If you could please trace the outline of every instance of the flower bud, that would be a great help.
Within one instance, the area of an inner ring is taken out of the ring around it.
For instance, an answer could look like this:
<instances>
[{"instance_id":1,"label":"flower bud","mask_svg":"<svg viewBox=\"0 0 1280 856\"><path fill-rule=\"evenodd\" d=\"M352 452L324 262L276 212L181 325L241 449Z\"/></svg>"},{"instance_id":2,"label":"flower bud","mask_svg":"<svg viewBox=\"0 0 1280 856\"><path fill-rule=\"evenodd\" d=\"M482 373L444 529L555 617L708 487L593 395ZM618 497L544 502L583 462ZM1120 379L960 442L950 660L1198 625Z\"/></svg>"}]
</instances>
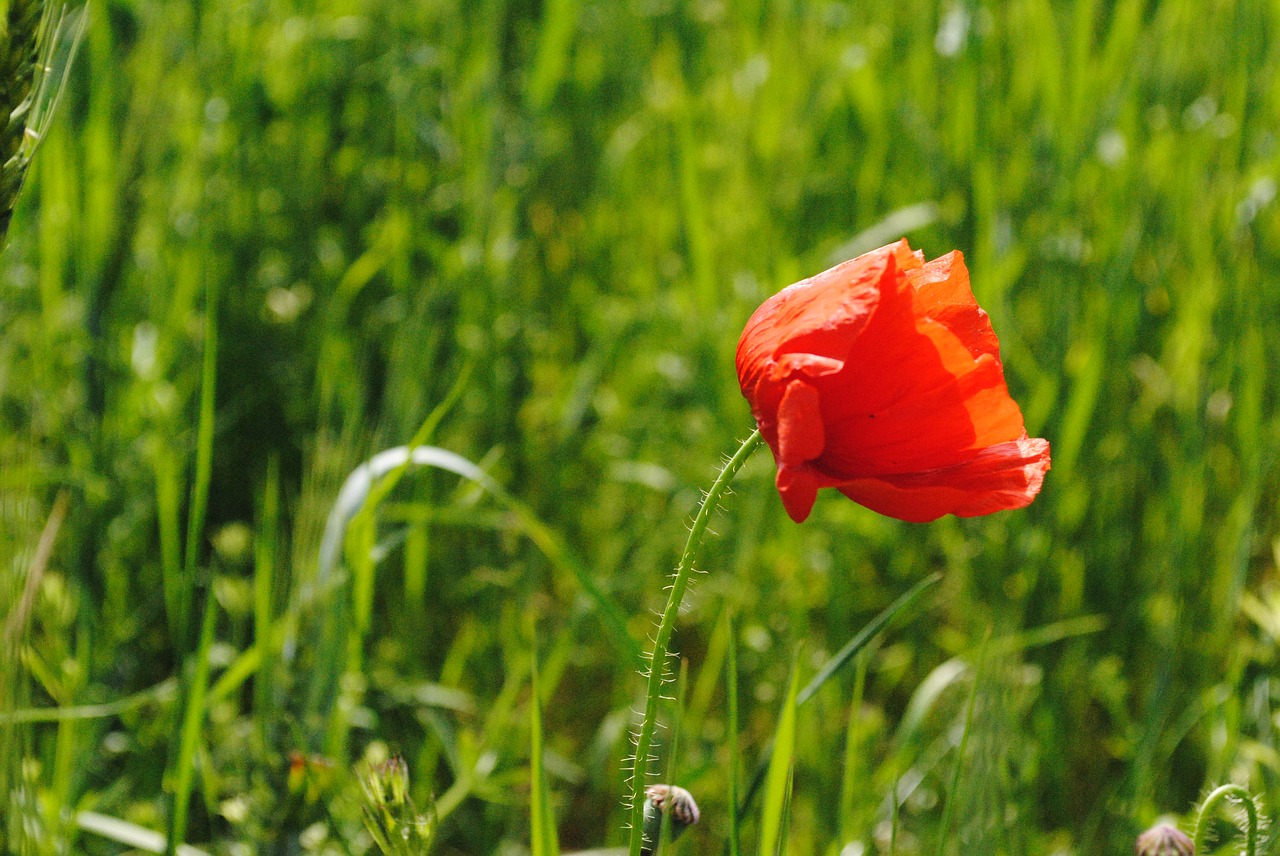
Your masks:
<instances>
[{"instance_id":1,"label":"flower bud","mask_svg":"<svg viewBox=\"0 0 1280 856\"><path fill-rule=\"evenodd\" d=\"M698 822L700 815L696 802L688 790L674 785L656 784L645 788L646 800L644 806L644 842L643 853L650 854L656 851L664 816L669 816L670 840L675 841L686 828Z\"/></svg>"},{"instance_id":2,"label":"flower bud","mask_svg":"<svg viewBox=\"0 0 1280 856\"><path fill-rule=\"evenodd\" d=\"M1193 841L1190 837L1170 824L1160 823L1143 833L1136 841L1135 850L1137 856L1194 856L1195 850Z\"/></svg>"},{"instance_id":3,"label":"flower bud","mask_svg":"<svg viewBox=\"0 0 1280 856\"><path fill-rule=\"evenodd\" d=\"M409 794L409 779L407 766L402 758L395 756L384 762L364 766L359 775L364 797L363 814L366 827L382 853L391 856L421 856L428 852L435 832L434 805L428 806L428 812L421 815Z\"/></svg>"}]
</instances>

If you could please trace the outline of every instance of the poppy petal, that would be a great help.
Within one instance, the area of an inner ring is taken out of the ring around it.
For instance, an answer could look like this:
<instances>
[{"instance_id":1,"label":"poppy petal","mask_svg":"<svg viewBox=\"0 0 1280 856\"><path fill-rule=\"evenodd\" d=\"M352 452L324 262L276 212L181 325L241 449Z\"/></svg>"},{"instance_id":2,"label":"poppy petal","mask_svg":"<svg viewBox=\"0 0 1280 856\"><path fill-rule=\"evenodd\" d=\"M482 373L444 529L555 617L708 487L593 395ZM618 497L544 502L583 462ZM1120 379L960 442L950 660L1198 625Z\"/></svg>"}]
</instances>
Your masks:
<instances>
[{"instance_id":1,"label":"poppy petal","mask_svg":"<svg viewBox=\"0 0 1280 856\"><path fill-rule=\"evenodd\" d=\"M919 320L917 327L928 336L936 348L946 370L956 380L955 392L963 403L973 430L973 439L968 448L976 449L1024 436L1025 428L1020 408L1009 394L998 353L998 342L994 353L974 352L973 343L967 342L951 328L931 318Z\"/></svg>"},{"instance_id":2,"label":"poppy petal","mask_svg":"<svg viewBox=\"0 0 1280 856\"><path fill-rule=\"evenodd\" d=\"M825 443L825 434L820 407L819 394L813 386L801 380L793 380L787 387L778 409L778 439L779 459L783 465L796 466L821 456Z\"/></svg>"},{"instance_id":3,"label":"poppy petal","mask_svg":"<svg viewBox=\"0 0 1280 856\"><path fill-rule=\"evenodd\" d=\"M782 356L776 363L768 376L770 380L785 381L800 375L811 378L816 378L837 373L844 368L845 364L843 360L807 353L790 353Z\"/></svg>"},{"instance_id":4,"label":"poppy petal","mask_svg":"<svg viewBox=\"0 0 1280 856\"><path fill-rule=\"evenodd\" d=\"M907 273L915 290L915 306L921 315L944 325L963 342L974 358L987 354L999 360L999 344L988 315L978 304L971 289L968 271L960 251L954 251L925 264L919 269Z\"/></svg>"},{"instance_id":5,"label":"poppy petal","mask_svg":"<svg viewBox=\"0 0 1280 856\"><path fill-rule=\"evenodd\" d=\"M813 470L807 466L794 467L779 463L776 479L776 486L785 509L794 522L801 523L808 517L816 500L817 490L821 486Z\"/></svg>"},{"instance_id":6,"label":"poppy petal","mask_svg":"<svg viewBox=\"0 0 1280 856\"><path fill-rule=\"evenodd\" d=\"M979 371L967 349L940 324L917 318L912 301L912 288L903 276L885 279L877 312L849 348L844 371L814 381L821 395L828 442L821 466L828 472L849 475L876 475L932 469L950 464L975 447L976 431L958 378L969 374L968 383L977 388L1000 382L999 372ZM1023 430L1019 419L998 441L1016 439Z\"/></svg>"},{"instance_id":7,"label":"poppy petal","mask_svg":"<svg viewBox=\"0 0 1280 856\"><path fill-rule=\"evenodd\" d=\"M779 378L784 365L795 370L807 364L791 362L797 358L824 358L831 361L826 367L842 363L850 347L874 312L880 296L879 284L892 264L889 248L849 261L786 288L762 304L749 319L739 342L736 358L737 368L743 392L750 398L763 374L771 370L774 377Z\"/></svg>"},{"instance_id":8,"label":"poppy petal","mask_svg":"<svg viewBox=\"0 0 1280 856\"><path fill-rule=\"evenodd\" d=\"M921 471L943 467L982 447L1023 437L1025 429L1020 410L1008 393L999 358L985 353L976 356L945 324L917 316L908 294L884 295L877 313L847 355L846 370L816 383L822 395L828 440L823 468L837 473L875 475Z\"/></svg>"},{"instance_id":9,"label":"poppy petal","mask_svg":"<svg viewBox=\"0 0 1280 856\"><path fill-rule=\"evenodd\" d=\"M1025 507L1035 498L1050 467L1049 444L1044 439L1025 438L991 446L965 462L936 470L902 475L854 479L837 486L847 497L879 513L911 522L928 522L947 514L968 517L989 514L997 511Z\"/></svg>"}]
</instances>

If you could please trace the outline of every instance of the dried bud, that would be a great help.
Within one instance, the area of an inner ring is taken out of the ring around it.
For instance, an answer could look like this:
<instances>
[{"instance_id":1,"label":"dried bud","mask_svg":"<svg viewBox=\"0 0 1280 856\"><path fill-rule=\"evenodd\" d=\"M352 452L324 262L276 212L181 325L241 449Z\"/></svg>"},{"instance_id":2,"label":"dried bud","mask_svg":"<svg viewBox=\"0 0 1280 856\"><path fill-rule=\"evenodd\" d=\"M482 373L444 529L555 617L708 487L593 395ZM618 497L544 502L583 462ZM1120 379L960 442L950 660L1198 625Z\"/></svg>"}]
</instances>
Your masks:
<instances>
[{"instance_id":1,"label":"dried bud","mask_svg":"<svg viewBox=\"0 0 1280 856\"><path fill-rule=\"evenodd\" d=\"M696 802L688 790L674 785L656 784L645 788L646 800L644 806L644 853L654 853L659 837L664 815L669 816L671 841L677 839L687 827L697 823L700 815Z\"/></svg>"},{"instance_id":2,"label":"dried bud","mask_svg":"<svg viewBox=\"0 0 1280 856\"><path fill-rule=\"evenodd\" d=\"M1172 825L1160 822L1137 838L1135 849L1137 856L1194 856L1195 850L1192 839Z\"/></svg>"}]
</instances>

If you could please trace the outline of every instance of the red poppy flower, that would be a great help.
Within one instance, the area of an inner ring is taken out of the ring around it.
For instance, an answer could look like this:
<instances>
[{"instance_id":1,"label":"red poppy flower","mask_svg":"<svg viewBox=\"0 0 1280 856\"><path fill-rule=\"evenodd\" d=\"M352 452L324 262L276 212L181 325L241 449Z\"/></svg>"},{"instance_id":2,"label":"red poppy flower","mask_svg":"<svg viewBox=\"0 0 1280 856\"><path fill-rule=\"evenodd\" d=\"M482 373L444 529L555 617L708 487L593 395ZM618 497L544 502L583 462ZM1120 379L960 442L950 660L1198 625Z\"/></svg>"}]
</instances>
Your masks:
<instances>
[{"instance_id":1,"label":"red poppy flower","mask_svg":"<svg viewBox=\"0 0 1280 856\"><path fill-rule=\"evenodd\" d=\"M986 313L976 304L961 253L956 251L928 263L903 240L851 260L785 289L763 303L748 321L738 345L736 362L742 391L778 466L776 484L787 512L797 523L807 519L819 488L833 487L871 510L906 521L925 522L949 513L965 518L1028 505L1038 493L1050 462L1048 442L1027 436L1021 412L1006 388L997 340Z\"/></svg>"}]
</instances>

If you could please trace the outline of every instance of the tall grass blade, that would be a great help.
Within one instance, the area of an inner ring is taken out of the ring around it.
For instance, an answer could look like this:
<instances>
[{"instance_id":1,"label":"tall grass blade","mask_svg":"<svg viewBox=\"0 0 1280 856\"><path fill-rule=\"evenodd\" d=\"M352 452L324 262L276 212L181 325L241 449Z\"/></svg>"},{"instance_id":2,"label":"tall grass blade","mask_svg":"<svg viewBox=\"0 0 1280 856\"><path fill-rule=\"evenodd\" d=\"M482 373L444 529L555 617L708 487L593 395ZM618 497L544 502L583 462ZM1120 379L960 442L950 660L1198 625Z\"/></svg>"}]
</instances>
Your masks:
<instances>
[{"instance_id":1,"label":"tall grass blade","mask_svg":"<svg viewBox=\"0 0 1280 856\"><path fill-rule=\"evenodd\" d=\"M783 852L792 781L795 749L799 683L799 661L797 656L793 660L789 685L773 740L773 751L765 782L758 853L762 856L778 856Z\"/></svg>"},{"instance_id":2,"label":"tall grass blade","mask_svg":"<svg viewBox=\"0 0 1280 856\"><path fill-rule=\"evenodd\" d=\"M219 290L217 276L206 277L204 333L194 479L190 490L183 572L182 597L180 605L180 621L184 626L191 607L191 600L205 524L212 473L215 421L215 402L219 332L218 314L219 304ZM188 641L183 639L179 650L185 650Z\"/></svg>"},{"instance_id":3,"label":"tall grass blade","mask_svg":"<svg viewBox=\"0 0 1280 856\"><path fill-rule=\"evenodd\" d=\"M268 465L266 482L262 489L259 501L254 546L253 594L254 642L260 664L269 662L274 651L272 647L273 599L276 576L277 539L280 526L279 496L280 488L279 458L273 455ZM273 709L271 678L260 665L254 685L254 709L259 714L264 733L269 721L269 712Z\"/></svg>"},{"instance_id":4,"label":"tall grass blade","mask_svg":"<svg viewBox=\"0 0 1280 856\"><path fill-rule=\"evenodd\" d=\"M182 638L185 626L182 607L186 586L182 562L181 511L182 507L180 465L171 451L163 450L156 455L153 465L153 473L161 575L161 585L170 636L175 641Z\"/></svg>"},{"instance_id":5,"label":"tall grass blade","mask_svg":"<svg viewBox=\"0 0 1280 856\"><path fill-rule=\"evenodd\" d=\"M537 649L536 636L532 648L532 695L530 705L531 754L530 761L531 793L531 856L559 856L554 817L543 758L544 753Z\"/></svg>"},{"instance_id":6,"label":"tall grass blade","mask_svg":"<svg viewBox=\"0 0 1280 856\"><path fill-rule=\"evenodd\" d=\"M548 0L543 4L544 16L540 26L536 54L527 80L525 92L528 104L536 112L547 107L564 75L564 71L568 63L570 48L579 12L580 0Z\"/></svg>"},{"instance_id":7,"label":"tall grass blade","mask_svg":"<svg viewBox=\"0 0 1280 856\"><path fill-rule=\"evenodd\" d=\"M897 841L899 828L900 814L900 802L898 796L898 785L899 777L895 774L892 781L891 798L891 806L889 856L894 856L897 852Z\"/></svg>"},{"instance_id":8,"label":"tall grass blade","mask_svg":"<svg viewBox=\"0 0 1280 856\"><path fill-rule=\"evenodd\" d=\"M863 742L864 736L862 723L867 667L869 660L868 654L859 654L855 661L855 681L845 731L845 747L841 785L840 814L840 824L841 838L846 842L852 841L855 835L854 807L858 788L867 781L867 765L863 760L867 754Z\"/></svg>"},{"instance_id":9,"label":"tall grass blade","mask_svg":"<svg viewBox=\"0 0 1280 856\"><path fill-rule=\"evenodd\" d=\"M181 725L178 733L177 752L172 756L168 774L173 784L169 829L165 851L166 856L175 856L186 834L189 804L193 787L197 749L200 742L206 710L206 699L210 670L210 653L215 633L217 613L216 599L211 590L206 595L205 608L198 645L194 653L184 688Z\"/></svg>"},{"instance_id":10,"label":"tall grass blade","mask_svg":"<svg viewBox=\"0 0 1280 856\"><path fill-rule=\"evenodd\" d=\"M727 727L728 752L729 756L728 785L729 838L728 845L729 856L740 856L740 814L738 806L738 783L741 766L739 744L738 676L737 661L737 640L732 610L726 610L725 617L727 628L728 641L726 665Z\"/></svg>"},{"instance_id":11,"label":"tall grass blade","mask_svg":"<svg viewBox=\"0 0 1280 856\"><path fill-rule=\"evenodd\" d=\"M26 631L40 581L48 567L56 539L67 514L69 499L67 491L60 491L55 501L38 540L35 551L28 565L20 591L5 617L3 632L4 657L8 657L10 653L18 650L17 646Z\"/></svg>"}]
</instances>

